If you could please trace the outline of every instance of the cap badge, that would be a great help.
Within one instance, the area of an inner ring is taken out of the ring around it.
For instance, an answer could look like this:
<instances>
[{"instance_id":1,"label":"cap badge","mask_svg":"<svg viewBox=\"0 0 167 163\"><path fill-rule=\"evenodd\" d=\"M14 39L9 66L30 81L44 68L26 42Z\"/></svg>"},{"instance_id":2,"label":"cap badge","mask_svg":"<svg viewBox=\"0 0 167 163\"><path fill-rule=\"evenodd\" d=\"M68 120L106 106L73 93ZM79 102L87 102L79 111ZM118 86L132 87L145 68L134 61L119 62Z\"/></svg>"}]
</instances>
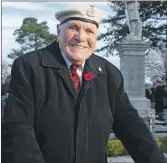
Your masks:
<instances>
[{"instance_id":1,"label":"cap badge","mask_svg":"<svg viewBox=\"0 0 167 163\"><path fill-rule=\"evenodd\" d=\"M92 5L89 6L91 7L87 10L86 14L90 17L94 17L95 15L94 6Z\"/></svg>"}]
</instances>

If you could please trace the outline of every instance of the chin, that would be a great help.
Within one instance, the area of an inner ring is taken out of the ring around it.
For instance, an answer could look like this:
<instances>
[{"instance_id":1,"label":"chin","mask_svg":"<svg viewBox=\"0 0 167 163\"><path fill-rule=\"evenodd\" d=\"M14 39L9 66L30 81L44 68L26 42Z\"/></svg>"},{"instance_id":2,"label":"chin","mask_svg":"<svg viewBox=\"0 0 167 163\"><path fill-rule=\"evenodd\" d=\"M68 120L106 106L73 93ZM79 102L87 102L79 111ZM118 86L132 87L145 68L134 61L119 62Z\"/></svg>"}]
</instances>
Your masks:
<instances>
[{"instance_id":1,"label":"chin","mask_svg":"<svg viewBox=\"0 0 167 163\"><path fill-rule=\"evenodd\" d=\"M83 58L84 54L82 51L82 53L80 52L69 51L71 52L67 52L67 55L71 58L79 59Z\"/></svg>"},{"instance_id":2,"label":"chin","mask_svg":"<svg viewBox=\"0 0 167 163\"><path fill-rule=\"evenodd\" d=\"M84 61L88 58L89 58L90 55L88 53L86 56L84 55L89 52L86 50L87 51L80 50L82 51L77 50L73 50L72 48L72 50L68 49L67 48L66 53L69 59L77 61L83 61L84 59Z\"/></svg>"},{"instance_id":3,"label":"chin","mask_svg":"<svg viewBox=\"0 0 167 163\"><path fill-rule=\"evenodd\" d=\"M85 61L85 58L81 57L73 57L72 55L71 59L74 61L79 62Z\"/></svg>"}]
</instances>

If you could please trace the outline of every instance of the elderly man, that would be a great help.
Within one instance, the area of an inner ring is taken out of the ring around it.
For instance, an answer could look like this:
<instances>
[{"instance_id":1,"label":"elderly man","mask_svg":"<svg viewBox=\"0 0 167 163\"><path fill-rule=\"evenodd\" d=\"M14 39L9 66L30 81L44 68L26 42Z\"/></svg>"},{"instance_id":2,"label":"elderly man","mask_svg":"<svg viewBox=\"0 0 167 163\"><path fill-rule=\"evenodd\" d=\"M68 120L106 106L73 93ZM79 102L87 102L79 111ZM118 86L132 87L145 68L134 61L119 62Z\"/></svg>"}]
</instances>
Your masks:
<instances>
[{"instance_id":1,"label":"elderly man","mask_svg":"<svg viewBox=\"0 0 167 163\"><path fill-rule=\"evenodd\" d=\"M121 72L114 66L106 60L94 54L93 52L96 46L96 42L99 24L102 18L100 11L93 6L82 6L61 11L55 14L60 23L57 34L57 41L46 47L29 53L16 59L12 67L11 84L10 93L4 119L3 130L2 148L3 162L8 163L103 163L107 162L105 151L111 129L112 129L120 140L121 140L136 163L165 163L165 159L163 155L159 150L154 139L149 130L129 101L126 93L124 92L123 79Z\"/></svg>"}]
</instances>

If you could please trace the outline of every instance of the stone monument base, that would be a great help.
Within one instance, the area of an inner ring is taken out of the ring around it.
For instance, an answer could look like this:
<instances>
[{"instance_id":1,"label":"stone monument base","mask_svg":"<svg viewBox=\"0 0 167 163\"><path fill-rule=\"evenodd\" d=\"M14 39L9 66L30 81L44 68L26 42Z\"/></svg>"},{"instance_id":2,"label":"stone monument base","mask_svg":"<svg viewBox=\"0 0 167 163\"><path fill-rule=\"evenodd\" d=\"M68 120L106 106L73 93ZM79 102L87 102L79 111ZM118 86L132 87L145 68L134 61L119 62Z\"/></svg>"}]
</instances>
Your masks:
<instances>
[{"instance_id":1,"label":"stone monument base","mask_svg":"<svg viewBox=\"0 0 167 163\"><path fill-rule=\"evenodd\" d=\"M123 41L133 41L131 42L136 41L142 42L141 41L142 38L139 36L128 35L124 37L126 38L123 39Z\"/></svg>"},{"instance_id":2,"label":"stone monument base","mask_svg":"<svg viewBox=\"0 0 167 163\"><path fill-rule=\"evenodd\" d=\"M129 98L132 104L138 111L145 110L149 110L150 112L151 106L150 100L149 100L145 97L133 97L129 96Z\"/></svg>"},{"instance_id":3,"label":"stone monument base","mask_svg":"<svg viewBox=\"0 0 167 163\"><path fill-rule=\"evenodd\" d=\"M155 109L151 109L151 104L150 100L146 99L148 98L142 97L129 97L130 101L134 107L135 108L136 108L140 116L145 122L152 133L154 136L155 130Z\"/></svg>"}]
</instances>

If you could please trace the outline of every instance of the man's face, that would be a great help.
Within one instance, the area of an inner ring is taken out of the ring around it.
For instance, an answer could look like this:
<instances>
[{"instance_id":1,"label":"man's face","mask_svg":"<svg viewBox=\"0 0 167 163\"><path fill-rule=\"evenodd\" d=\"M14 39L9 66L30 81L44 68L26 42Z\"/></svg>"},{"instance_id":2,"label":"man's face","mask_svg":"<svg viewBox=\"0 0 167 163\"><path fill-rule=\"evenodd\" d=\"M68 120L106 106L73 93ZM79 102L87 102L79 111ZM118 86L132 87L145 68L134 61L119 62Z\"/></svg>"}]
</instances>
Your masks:
<instances>
[{"instance_id":1,"label":"man's face","mask_svg":"<svg viewBox=\"0 0 167 163\"><path fill-rule=\"evenodd\" d=\"M81 65L85 60L91 56L93 52L96 47L96 42L98 30L96 25L91 23L75 20L70 20L72 21L68 21L58 27L57 37L58 39L60 48L70 61L74 64L76 64Z\"/></svg>"}]
</instances>

